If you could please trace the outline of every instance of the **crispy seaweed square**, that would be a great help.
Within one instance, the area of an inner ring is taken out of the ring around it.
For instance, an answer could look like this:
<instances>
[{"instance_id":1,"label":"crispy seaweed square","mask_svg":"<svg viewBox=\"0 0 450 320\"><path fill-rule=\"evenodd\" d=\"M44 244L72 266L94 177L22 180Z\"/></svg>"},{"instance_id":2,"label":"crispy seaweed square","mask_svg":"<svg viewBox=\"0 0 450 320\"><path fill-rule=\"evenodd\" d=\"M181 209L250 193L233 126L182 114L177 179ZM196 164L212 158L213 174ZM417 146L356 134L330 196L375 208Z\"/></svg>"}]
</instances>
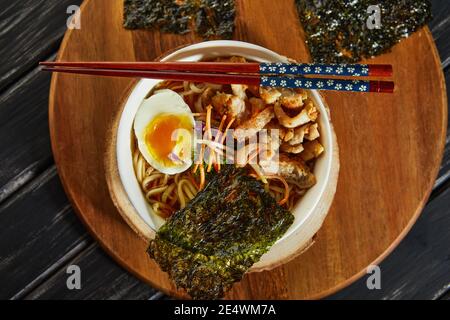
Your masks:
<instances>
[{"instance_id":1,"label":"crispy seaweed square","mask_svg":"<svg viewBox=\"0 0 450 320\"><path fill-rule=\"evenodd\" d=\"M304 28L308 45L314 62L333 63L353 63L365 58L376 56L386 52L403 38L407 37L431 20L431 3L427 0L385 0L381 1L361 0L296 0L299 16ZM380 28L369 29L366 22L372 13L367 9L372 5L379 5L381 12L381 24Z\"/></svg>"},{"instance_id":2,"label":"crispy seaweed square","mask_svg":"<svg viewBox=\"0 0 450 320\"><path fill-rule=\"evenodd\" d=\"M130 29L159 29L165 32L179 34L183 34L189 32L194 29L204 38L208 39L215 38L224 38L228 39L232 37L234 29L235 11L234 0L124 0L124 27Z\"/></svg>"},{"instance_id":3,"label":"crispy seaweed square","mask_svg":"<svg viewBox=\"0 0 450 320\"><path fill-rule=\"evenodd\" d=\"M213 175L204 189L183 209L178 211L162 226L149 246L148 253L179 287L185 288L194 299L219 299L230 289L234 282L239 281L247 270L286 232L293 222L294 218L290 212L278 205L274 198L265 192L263 185L254 178L247 176L245 169L239 169L231 165L225 165L221 172Z\"/></svg>"}]
</instances>

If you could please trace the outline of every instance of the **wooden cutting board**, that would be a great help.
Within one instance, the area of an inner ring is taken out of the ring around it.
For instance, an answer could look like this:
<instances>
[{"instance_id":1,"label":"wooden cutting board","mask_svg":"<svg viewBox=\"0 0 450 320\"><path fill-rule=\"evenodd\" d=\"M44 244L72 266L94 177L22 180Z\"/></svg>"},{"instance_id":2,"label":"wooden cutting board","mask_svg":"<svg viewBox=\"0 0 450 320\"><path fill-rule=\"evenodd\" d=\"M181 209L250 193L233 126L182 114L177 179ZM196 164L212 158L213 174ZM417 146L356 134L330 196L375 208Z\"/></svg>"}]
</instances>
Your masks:
<instances>
[{"instance_id":1,"label":"wooden cutting board","mask_svg":"<svg viewBox=\"0 0 450 320\"><path fill-rule=\"evenodd\" d=\"M340 148L341 170L335 199L330 212L312 248L291 262L271 271L247 274L226 297L236 299L299 299L324 297L344 287L365 274L367 266L378 263L392 251L414 224L429 195L439 168L444 147L447 124L447 100L444 80L438 55L429 30L425 28L395 47L391 53L372 59L370 63L388 63L394 66L397 91L392 95L345 93L323 93L329 105ZM65 189L78 214L92 234L112 257L125 268L150 285L176 297L187 297L182 291L178 291L168 278L146 254L146 245L124 222L111 201L104 175L104 156L111 122L119 111L126 92L133 80L57 74L53 76L50 97L50 129L55 160ZM57 59L67 61L148 61L180 46L203 40L192 34L182 36L163 34L156 31L128 31L122 28L123 0L85 0L81 15L81 30L67 31ZM255 43L300 61L308 61L308 55L293 0L237 0L237 27L234 39Z\"/></svg>"}]
</instances>

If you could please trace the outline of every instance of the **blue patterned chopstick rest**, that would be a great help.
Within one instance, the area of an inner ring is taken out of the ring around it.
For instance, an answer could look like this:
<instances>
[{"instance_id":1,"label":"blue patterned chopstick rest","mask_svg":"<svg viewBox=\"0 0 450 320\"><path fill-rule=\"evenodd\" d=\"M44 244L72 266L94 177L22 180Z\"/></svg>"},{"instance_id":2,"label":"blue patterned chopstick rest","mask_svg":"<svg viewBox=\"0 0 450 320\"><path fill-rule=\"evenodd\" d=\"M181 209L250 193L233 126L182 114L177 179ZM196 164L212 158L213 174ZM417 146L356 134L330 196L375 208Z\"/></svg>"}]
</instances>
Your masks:
<instances>
[{"instance_id":1,"label":"blue patterned chopstick rest","mask_svg":"<svg viewBox=\"0 0 450 320\"><path fill-rule=\"evenodd\" d=\"M297 88L313 90L334 90L339 91L362 92L370 92L370 81L356 80L342 80L322 79L300 78L286 77L266 76L262 76L260 86L265 87L288 88Z\"/></svg>"},{"instance_id":2,"label":"blue patterned chopstick rest","mask_svg":"<svg viewBox=\"0 0 450 320\"><path fill-rule=\"evenodd\" d=\"M369 66L365 64L349 64L345 65L341 64L300 64L278 63L260 63L260 74L269 75L312 75L345 76L369 76Z\"/></svg>"}]
</instances>

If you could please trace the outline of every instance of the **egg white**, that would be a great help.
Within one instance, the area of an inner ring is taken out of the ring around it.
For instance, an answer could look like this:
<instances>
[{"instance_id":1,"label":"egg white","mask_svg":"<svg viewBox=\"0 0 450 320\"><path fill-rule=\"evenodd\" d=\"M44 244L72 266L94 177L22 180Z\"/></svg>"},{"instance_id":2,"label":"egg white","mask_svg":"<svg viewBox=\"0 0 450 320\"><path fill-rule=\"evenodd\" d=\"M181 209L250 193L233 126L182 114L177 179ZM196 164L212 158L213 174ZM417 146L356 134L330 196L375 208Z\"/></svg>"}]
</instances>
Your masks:
<instances>
[{"instance_id":1,"label":"egg white","mask_svg":"<svg viewBox=\"0 0 450 320\"><path fill-rule=\"evenodd\" d=\"M182 115L186 116L190 119L193 129L195 125L195 121L192 113L189 107L180 95L174 91L168 89L164 89L156 92L151 96L143 101L136 114L134 122L134 130L140 152L146 161L155 169L163 173L172 175L183 172L190 168L193 162L192 156L181 164L168 167L154 158L148 149L145 140L146 131L147 127L153 119L159 115L164 114Z\"/></svg>"}]
</instances>

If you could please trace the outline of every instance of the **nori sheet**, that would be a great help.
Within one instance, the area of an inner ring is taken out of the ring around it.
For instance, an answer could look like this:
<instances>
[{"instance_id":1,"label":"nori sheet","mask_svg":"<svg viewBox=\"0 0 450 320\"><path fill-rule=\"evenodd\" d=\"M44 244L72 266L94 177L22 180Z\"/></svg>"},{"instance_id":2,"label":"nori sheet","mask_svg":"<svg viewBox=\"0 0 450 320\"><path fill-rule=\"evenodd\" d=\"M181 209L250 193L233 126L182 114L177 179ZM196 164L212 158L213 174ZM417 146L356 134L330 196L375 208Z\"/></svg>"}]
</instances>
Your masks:
<instances>
[{"instance_id":1,"label":"nori sheet","mask_svg":"<svg viewBox=\"0 0 450 320\"><path fill-rule=\"evenodd\" d=\"M124 0L124 26L128 29L159 29L164 32L179 34L189 33L193 27L199 35L206 39L218 38L231 39L234 31L235 21L235 9L234 0Z\"/></svg>"},{"instance_id":2,"label":"nori sheet","mask_svg":"<svg viewBox=\"0 0 450 320\"><path fill-rule=\"evenodd\" d=\"M361 0L335 0L331 1L321 0L296 0L299 16L304 28L311 55L314 62L331 63L351 63L359 61L363 58L369 58L386 52L403 38L407 37L431 20L431 3L427 0L385 0L381 1ZM381 29L367 29L366 22L370 15L367 10L370 5L379 5L381 10Z\"/></svg>"},{"instance_id":3,"label":"nori sheet","mask_svg":"<svg viewBox=\"0 0 450 320\"><path fill-rule=\"evenodd\" d=\"M193 299L219 299L232 287L234 282L240 281L245 272L284 234L294 221L294 217L290 212L278 205L273 197L266 193L261 182L247 175L245 169L239 169L232 165L225 165L220 173L212 174L206 187L183 209L178 211L162 226L149 246L148 253L173 280L178 287L185 288Z\"/></svg>"}]
</instances>

